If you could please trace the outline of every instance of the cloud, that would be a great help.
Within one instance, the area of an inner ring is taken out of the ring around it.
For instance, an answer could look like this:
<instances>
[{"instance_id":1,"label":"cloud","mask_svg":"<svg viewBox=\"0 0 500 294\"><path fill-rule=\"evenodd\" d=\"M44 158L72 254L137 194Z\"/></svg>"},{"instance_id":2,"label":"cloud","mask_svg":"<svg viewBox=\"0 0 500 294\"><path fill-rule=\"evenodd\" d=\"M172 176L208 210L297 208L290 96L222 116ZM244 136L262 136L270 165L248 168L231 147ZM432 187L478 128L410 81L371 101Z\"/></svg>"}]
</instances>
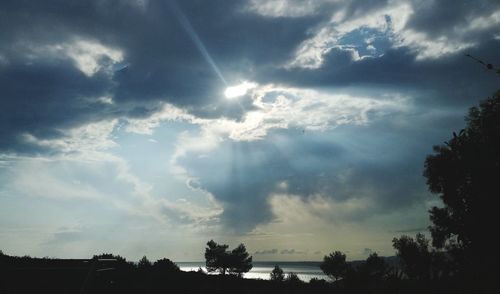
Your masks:
<instances>
[{"instance_id":1,"label":"cloud","mask_svg":"<svg viewBox=\"0 0 500 294\"><path fill-rule=\"evenodd\" d=\"M179 228L201 237L202 231L277 242L264 248L306 248L296 240L316 236L320 245L306 252L331 252L330 243L347 249L347 243L356 244L353 252L361 253L365 247L389 251L380 239L401 229L426 227L428 195L421 175L423 160L433 145L447 139L451 131L461 129L466 109L498 88L498 77L482 70L478 64L462 56L466 52L498 65L500 6L493 1L340 1L250 0L178 1L178 7L193 28L187 32L166 1L91 1L83 5L78 1L2 1L0 24L0 156L1 206L7 212L32 202L54 215L62 214L60 207L77 203L77 209L129 219L146 220L140 226ZM245 94L229 101L223 96L226 89L245 82L253 84ZM222 82L188 34L193 31L227 83ZM1 220L16 224L16 215L10 214ZM59 236L71 239L77 232L65 231ZM387 228L382 232L371 225L371 221ZM80 217L88 222L89 215L81 212ZM346 242L335 238L345 233ZM361 240L352 231L368 237ZM87 227L71 223L70 228Z\"/></svg>"},{"instance_id":2,"label":"cloud","mask_svg":"<svg viewBox=\"0 0 500 294\"><path fill-rule=\"evenodd\" d=\"M284 249L280 251L280 254L290 255L297 254L303 254L305 253L301 251L297 251L294 249Z\"/></svg>"},{"instance_id":3,"label":"cloud","mask_svg":"<svg viewBox=\"0 0 500 294\"><path fill-rule=\"evenodd\" d=\"M265 16L270 17L301 17L311 15L316 13L324 4L332 1L315 1L307 0L309 1L286 0L273 0L269 1L257 0L249 0L246 5L245 10Z\"/></svg>"},{"instance_id":4,"label":"cloud","mask_svg":"<svg viewBox=\"0 0 500 294\"><path fill-rule=\"evenodd\" d=\"M495 4L485 4L491 7L491 12L484 15L478 15L476 9L482 4L468 5L462 2L450 10L450 6L441 1L426 1L422 2L410 1L387 1L386 5L380 5L370 9L363 14L355 15L349 13L350 6L346 5L336 10L332 16L329 22L318 28L312 37L306 40L298 47L294 58L285 66L290 68L297 67L311 69L317 69L323 65L324 58L332 49L341 47L346 45L344 39L352 34L362 30L373 30L377 33L382 33L391 41L394 48L403 47L408 48L414 52L417 60L434 59L446 55L453 54L478 45L480 41L477 35L488 34L500 21L500 8ZM443 17L443 13L452 17ZM428 20L438 18L436 22ZM459 14L463 18L456 18ZM361 46L358 42L355 46ZM427 26L432 23L432 27Z\"/></svg>"},{"instance_id":5,"label":"cloud","mask_svg":"<svg viewBox=\"0 0 500 294\"><path fill-rule=\"evenodd\" d=\"M257 255L263 255L276 254L278 253L278 249L274 248L274 249L267 250L255 251L254 254Z\"/></svg>"}]
</instances>

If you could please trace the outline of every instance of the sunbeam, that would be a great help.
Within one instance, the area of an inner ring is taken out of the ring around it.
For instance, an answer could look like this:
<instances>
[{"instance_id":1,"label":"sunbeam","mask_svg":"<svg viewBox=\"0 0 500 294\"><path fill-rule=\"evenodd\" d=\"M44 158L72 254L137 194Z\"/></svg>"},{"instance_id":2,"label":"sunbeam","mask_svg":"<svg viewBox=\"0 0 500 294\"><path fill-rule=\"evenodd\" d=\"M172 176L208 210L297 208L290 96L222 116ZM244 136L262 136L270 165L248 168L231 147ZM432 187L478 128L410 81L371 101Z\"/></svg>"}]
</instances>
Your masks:
<instances>
[{"instance_id":1,"label":"sunbeam","mask_svg":"<svg viewBox=\"0 0 500 294\"><path fill-rule=\"evenodd\" d=\"M206 61L211 67L217 75L222 82L227 86L227 82L222 73L211 56L198 35L189 21L176 2L177 1L171 0L173 1L168 1L169 5L177 19L194 44L200 52Z\"/></svg>"}]
</instances>

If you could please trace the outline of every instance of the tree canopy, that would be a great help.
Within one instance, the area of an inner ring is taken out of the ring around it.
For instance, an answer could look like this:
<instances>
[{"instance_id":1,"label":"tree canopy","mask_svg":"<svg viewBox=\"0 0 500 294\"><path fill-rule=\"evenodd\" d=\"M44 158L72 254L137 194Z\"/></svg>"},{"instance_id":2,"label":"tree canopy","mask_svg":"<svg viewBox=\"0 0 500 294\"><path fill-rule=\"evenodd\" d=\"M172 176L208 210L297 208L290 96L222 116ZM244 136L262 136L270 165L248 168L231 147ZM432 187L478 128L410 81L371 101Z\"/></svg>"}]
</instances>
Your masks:
<instances>
[{"instance_id":1,"label":"tree canopy","mask_svg":"<svg viewBox=\"0 0 500 294\"><path fill-rule=\"evenodd\" d=\"M336 280L343 278L346 274L348 269L348 265L346 261L346 255L339 251L336 251L324 257L323 261L320 265L321 270L328 276L333 279Z\"/></svg>"},{"instance_id":2,"label":"tree canopy","mask_svg":"<svg viewBox=\"0 0 500 294\"><path fill-rule=\"evenodd\" d=\"M430 216L432 223L430 227L434 246L438 248L445 248L464 269L485 268L494 259L492 255L496 251L490 238L495 229L497 207L494 205L496 197L500 195L500 188L498 184L500 172L500 92L480 103L479 107L471 108L466 119L466 127L458 133L453 133L453 137L443 145L433 147L435 152L427 157L424 172L430 191L438 195L444 205L440 207L433 207L430 211Z\"/></svg>"},{"instance_id":3,"label":"tree canopy","mask_svg":"<svg viewBox=\"0 0 500 294\"><path fill-rule=\"evenodd\" d=\"M284 280L285 278L284 271L278 266L280 265L275 265L274 269L271 271L270 276L270 280L274 281L278 281L280 282Z\"/></svg>"},{"instance_id":4,"label":"tree canopy","mask_svg":"<svg viewBox=\"0 0 500 294\"><path fill-rule=\"evenodd\" d=\"M207 244L205 255L207 271L210 272L218 271L224 275L228 272L233 275L242 276L246 272L250 271L252 267L252 256L249 255L243 243L239 245L231 251L228 251L228 245L223 244L223 245L218 244L211 239Z\"/></svg>"},{"instance_id":5,"label":"tree canopy","mask_svg":"<svg viewBox=\"0 0 500 294\"><path fill-rule=\"evenodd\" d=\"M399 238L393 238L393 246L397 251L397 255L400 260L404 273L411 279L426 279L430 277L431 259L431 254L429 250L429 240L421 233L417 234L415 239L404 235Z\"/></svg>"}]
</instances>

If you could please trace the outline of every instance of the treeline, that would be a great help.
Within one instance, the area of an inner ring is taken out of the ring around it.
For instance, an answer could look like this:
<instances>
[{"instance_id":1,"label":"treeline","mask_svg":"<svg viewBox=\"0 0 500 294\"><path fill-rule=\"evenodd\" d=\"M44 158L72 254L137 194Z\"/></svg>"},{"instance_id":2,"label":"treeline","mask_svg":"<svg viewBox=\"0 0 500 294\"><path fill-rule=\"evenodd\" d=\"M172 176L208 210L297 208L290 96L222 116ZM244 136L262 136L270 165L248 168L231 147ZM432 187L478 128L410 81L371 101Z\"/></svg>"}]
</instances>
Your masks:
<instances>
[{"instance_id":1,"label":"treeline","mask_svg":"<svg viewBox=\"0 0 500 294\"><path fill-rule=\"evenodd\" d=\"M61 259L22 257L16 257L0 254L0 293L4 294L25 293L65 293L108 293L126 294L145 293L226 293L230 294L279 293L327 293L331 290L331 286L311 283L274 283L268 280L261 280L243 279L237 272L229 271L224 275L211 275L202 270L190 272L181 272L176 264L165 258L152 262L144 256L139 262L131 262L120 256L111 254L103 254L95 256L91 259Z\"/></svg>"}]
</instances>

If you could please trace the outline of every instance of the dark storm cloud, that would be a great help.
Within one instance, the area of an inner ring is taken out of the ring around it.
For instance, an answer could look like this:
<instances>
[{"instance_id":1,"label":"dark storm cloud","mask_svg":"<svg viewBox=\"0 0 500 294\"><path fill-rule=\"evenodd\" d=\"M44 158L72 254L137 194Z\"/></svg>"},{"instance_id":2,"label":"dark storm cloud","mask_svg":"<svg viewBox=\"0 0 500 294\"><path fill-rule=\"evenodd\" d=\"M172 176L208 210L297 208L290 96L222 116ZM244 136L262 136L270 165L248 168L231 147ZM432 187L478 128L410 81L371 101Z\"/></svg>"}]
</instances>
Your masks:
<instances>
[{"instance_id":1,"label":"dark storm cloud","mask_svg":"<svg viewBox=\"0 0 500 294\"><path fill-rule=\"evenodd\" d=\"M145 1L146 5L142 8L139 1L54 1L49 2L29 1L2 1L0 16L1 37L0 52L2 58L0 84L2 91L2 126L0 149L15 151L28 148L19 144L17 136L25 131L44 139L60 135L56 129L60 130L69 127L114 116L127 115L147 115L156 101L165 101L188 108L194 114L207 117L221 116L240 117L245 109L252 108L249 104L238 107L219 101L225 86L197 49L168 3L161 1ZM244 1L181 1L179 6L198 34L208 51L230 84L259 73L263 63L267 66L281 63L288 58L296 45L304 38L308 28L321 20L319 16L296 19L272 19L242 12ZM37 49L80 39L89 40L123 51L125 65L112 76L106 76L102 72L88 78L80 72L67 60L45 58ZM111 95L116 103L113 107L83 102L88 97L98 97L107 94Z\"/></svg>"},{"instance_id":2,"label":"dark storm cloud","mask_svg":"<svg viewBox=\"0 0 500 294\"><path fill-rule=\"evenodd\" d=\"M1 115L0 120L0 149L17 152L19 148L24 149L29 147L23 145L20 135L28 132L37 137L44 138L53 138L61 136L60 130L81 124L85 122L102 120L113 114L113 109L96 101L92 102L89 98L96 98L105 94L109 87L107 78L100 75L89 78L79 71L75 69L73 65L68 62L60 62L56 65L43 61L37 61L32 64L25 64L12 61L8 65L0 68L0 86L2 98L0 102Z\"/></svg>"},{"instance_id":3,"label":"dark storm cloud","mask_svg":"<svg viewBox=\"0 0 500 294\"><path fill-rule=\"evenodd\" d=\"M498 26L492 25L494 21L498 21L498 14L500 3L493 1L413 1L412 9L414 10L404 28L410 34L421 34L431 41L441 38L450 46L455 43L460 44L474 44L470 47L434 58L416 60L422 49L406 46L396 48L384 43L394 36L387 35L380 40L380 33L369 32L384 44L375 44L378 50L383 49L382 56L354 60L352 55L353 49L361 53L366 51L366 44L362 41L366 34L366 28L359 28L340 39L341 43L354 36L354 40L348 40L348 46L333 47L324 57L322 65L317 69L292 68L269 71L257 77L260 82L271 80L296 86L311 87L363 87L413 93L433 89L426 94L427 99L418 101L427 107L438 105L470 105L480 97L486 97L498 89L498 76L491 71L487 73L480 64L464 56L468 53L483 60L496 65L500 65L500 44ZM353 1L346 4L344 20L365 15L370 18L370 11L383 8L387 1ZM386 20L389 24L393 21L387 15ZM350 41L359 42L352 46ZM437 48L436 53L441 51Z\"/></svg>"},{"instance_id":4,"label":"dark storm cloud","mask_svg":"<svg viewBox=\"0 0 500 294\"><path fill-rule=\"evenodd\" d=\"M416 127L389 127L385 121L381 121L369 127L340 127L331 132L315 134L302 133L298 130L284 130L272 132L266 141L248 142L227 142L203 159L192 157L181 160L182 165L187 167L194 177L199 178L202 186L214 195L216 199L224 204L223 221L227 226L239 231L251 230L255 225L268 222L274 218L267 200L272 193L297 195L307 199L319 194L325 197L340 202L355 198L372 200L373 204L368 210L347 216L342 221L358 222L377 215L389 213L425 200L426 190L422 173L423 160L433 144L442 140L443 132L431 134ZM408 119L420 127L425 119L431 125L440 120L418 115ZM286 188L280 187L279 182L286 182ZM409 143L407 137L410 133L413 137Z\"/></svg>"},{"instance_id":5,"label":"dark storm cloud","mask_svg":"<svg viewBox=\"0 0 500 294\"><path fill-rule=\"evenodd\" d=\"M482 0L466 1L442 0L423 0L414 1L415 10L408 23L407 26L418 31L422 31L429 35L434 37L445 36L451 36L463 34L461 30L462 27L479 18L487 16L500 8L500 3L497 1ZM498 28L492 27L491 29L480 33L476 31L473 36L468 37L467 39L480 39L489 35L493 32L498 32Z\"/></svg>"},{"instance_id":6,"label":"dark storm cloud","mask_svg":"<svg viewBox=\"0 0 500 294\"><path fill-rule=\"evenodd\" d=\"M343 49L332 49L326 57L323 65L317 70L302 69L286 70L279 70L270 74L270 77L262 77L262 80L270 79L305 87L326 87L331 88L348 86L362 88L366 87L376 90L396 91L416 94L428 92L418 103L432 107L436 105L446 106L469 105L479 97L486 97L492 94L498 87L498 76L491 71L487 72L483 66L461 53L454 54L437 59L417 61L414 53L409 49L404 47L397 49L389 49L382 57L374 58L367 58L353 62L350 51ZM496 52L500 51L500 41L494 40L488 40L477 47L464 51L495 64L500 64L500 58Z\"/></svg>"}]
</instances>

